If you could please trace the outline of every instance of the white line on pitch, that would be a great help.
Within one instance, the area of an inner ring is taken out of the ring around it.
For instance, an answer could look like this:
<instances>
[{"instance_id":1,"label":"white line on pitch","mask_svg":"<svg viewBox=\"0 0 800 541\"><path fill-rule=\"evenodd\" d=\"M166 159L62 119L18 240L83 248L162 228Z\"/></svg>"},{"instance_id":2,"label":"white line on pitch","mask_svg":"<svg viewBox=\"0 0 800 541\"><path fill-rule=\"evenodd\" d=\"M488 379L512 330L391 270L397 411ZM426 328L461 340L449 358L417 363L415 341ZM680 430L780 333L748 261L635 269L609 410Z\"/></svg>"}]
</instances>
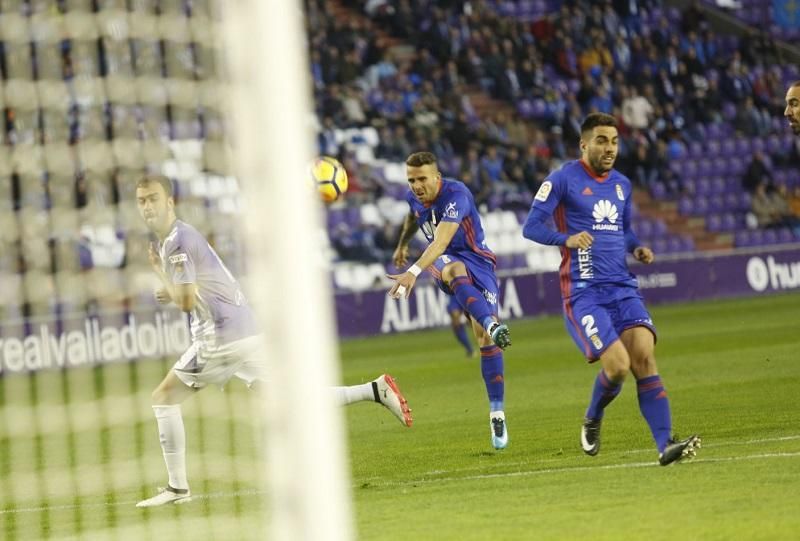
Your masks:
<instances>
[{"instance_id":1,"label":"white line on pitch","mask_svg":"<svg viewBox=\"0 0 800 541\"><path fill-rule=\"evenodd\" d=\"M439 483L467 481L489 479L533 476L556 473L567 473L587 471L625 469L652 467L659 467L656 461L630 463L552 468L490 474L483 474L459 477L425 478L406 481L390 481L372 484L371 487L377 488ZM690 462L696 463L711 463L776 458L789 458L800 457L800 452L790 452L788 453L771 453L702 459L695 459ZM456 473L448 471L440 471L439 474Z\"/></svg>"},{"instance_id":2,"label":"white line on pitch","mask_svg":"<svg viewBox=\"0 0 800 541\"><path fill-rule=\"evenodd\" d=\"M431 479L421 479L371 484L375 488L403 486L425 484L519 477L526 477L540 475L599 470L629 469L651 467L658 467L654 461L645 462L556 468L468 476ZM31 507L0 510L0 515L17 514L61 510L127 506L136 504L135 500L110 503L106 502ZM800 452L791 452L787 453L770 453L725 457L693 459L692 463L713 463L778 458L791 458L800 457ZM267 491L251 489L242 491L230 492L221 492L193 495L193 500L230 498L248 495L265 496ZM439 473L450 473L445 470ZM354 489L360 488L354 485Z\"/></svg>"},{"instance_id":3,"label":"white line on pitch","mask_svg":"<svg viewBox=\"0 0 800 541\"><path fill-rule=\"evenodd\" d=\"M703 448L725 447L734 445L743 446L786 441L800 440L800 435L789 435L780 437L756 439L737 441L703 442ZM524 461L506 462L501 463L504 467L513 466L540 464L550 462L559 462L563 460L563 455L556 458L552 458L536 459ZM433 470L423 473L423 475L436 475L485 469L485 464L472 467L462 468L447 470ZM641 448L637 449L629 449L610 452L624 457L631 454L648 453L656 454L653 448ZM381 477L376 476L363 480L368 481L374 479L380 479Z\"/></svg>"}]
</instances>

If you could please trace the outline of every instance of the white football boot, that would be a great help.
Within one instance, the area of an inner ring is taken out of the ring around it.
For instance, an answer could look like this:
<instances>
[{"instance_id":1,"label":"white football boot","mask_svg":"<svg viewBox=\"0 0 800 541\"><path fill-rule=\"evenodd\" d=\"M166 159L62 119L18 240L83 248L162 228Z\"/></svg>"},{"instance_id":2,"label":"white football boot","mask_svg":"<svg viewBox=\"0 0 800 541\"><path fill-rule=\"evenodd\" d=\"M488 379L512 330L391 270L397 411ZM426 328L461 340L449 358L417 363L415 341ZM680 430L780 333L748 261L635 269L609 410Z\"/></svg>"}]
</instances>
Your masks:
<instances>
[{"instance_id":1,"label":"white football boot","mask_svg":"<svg viewBox=\"0 0 800 541\"><path fill-rule=\"evenodd\" d=\"M189 502L192 499L190 491L187 489L180 490L169 487L158 487L159 492L156 496L143 500L137 503L135 506L140 508L161 506L167 504L181 504Z\"/></svg>"},{"instance_id":2,"label":"white football boot","mask_svg":"<svg viewBox=\"0 0 800 541\"><path fill-rule=\"evenodd\" d=\"M503 411L490 412L490 427L492 443L493 447L498 450L504 449L508 445L509 439L507 428L505 420L505 416Z\"/></svg>"},{"instance_id":3,"label":"white football boot","mask_svg":"<svg viewBox=\"0 0 800 541\"><path fill-rule=\"evenodd\" d=\"M372 381L372 387L375 401L380 403L390 410L401 423L408 427L412 426L413 419L407 402L393 378L389 374L384 374Z\"/></svg>"}]
</instances>

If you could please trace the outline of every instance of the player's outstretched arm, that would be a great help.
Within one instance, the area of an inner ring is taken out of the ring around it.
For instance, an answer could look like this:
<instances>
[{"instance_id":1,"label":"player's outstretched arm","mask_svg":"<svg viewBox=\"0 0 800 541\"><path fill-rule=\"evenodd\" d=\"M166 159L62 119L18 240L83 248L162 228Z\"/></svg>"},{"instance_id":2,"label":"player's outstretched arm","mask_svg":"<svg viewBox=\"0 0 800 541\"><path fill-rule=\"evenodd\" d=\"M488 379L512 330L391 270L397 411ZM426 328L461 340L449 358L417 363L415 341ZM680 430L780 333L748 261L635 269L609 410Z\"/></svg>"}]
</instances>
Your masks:
<instances>
[{"instance_id":1,"label":"player's outstretched arm","mask_svg":"<svg viewBox=\"0 0 800 541\"><path fill-rule=\"evenodd\" d=\"M458 222L440 222L434 233L434 239L425 250L417 261L403 273L397 274L388 274L387 277L395 281L388 294L394 298L398 298L403 297L408 298L419 274L425 269L434 263L436 259L442 255L452 240L460 225Z\"/></svg>"},{"instance_id":2,"label":"player's outstretched arm","mask_svg":"<svg viewBox=\"0 0 800 541\"><path fill-rule=\"evenodd\" d=\"M407 262L408 252L408 245L416 232L419 228L413 213L409 212L406 216L402 225L398 240L398 244L393 255L393 263L397 268L401 268L405 266Z\"/></svg>"}]
</instances>

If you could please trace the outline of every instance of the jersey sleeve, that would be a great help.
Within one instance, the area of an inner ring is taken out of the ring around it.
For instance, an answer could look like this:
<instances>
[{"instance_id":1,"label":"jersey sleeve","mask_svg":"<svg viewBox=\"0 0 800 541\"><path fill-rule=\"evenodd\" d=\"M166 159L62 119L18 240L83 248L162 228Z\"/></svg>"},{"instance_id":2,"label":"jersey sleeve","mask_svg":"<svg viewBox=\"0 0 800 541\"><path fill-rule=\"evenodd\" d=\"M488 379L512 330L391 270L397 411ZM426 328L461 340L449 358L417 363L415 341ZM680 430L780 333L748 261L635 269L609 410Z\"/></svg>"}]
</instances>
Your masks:
<instances>
[{"instance_id":1,"label":"jersey sleeve","mask_svg":"<svg viewBox=\"0 0 800 541\"><path fill-rule=\"evenodd\" d=\"M538 190L531 205L531 209L538 209L546 213L546 215L551 216L564 195L566 188L566 182L563 174L559 171L549 174Z\"/></svg>"},{"instance_id":2,"label":"jersey sleeve","mask_svg":"<svg viewBox=\"0 0 800 541\"><path fill-rule=\"evenodd\" d=\"M165 271L167 276L173 284L190 284L196 282L196 265L194 259L195 250L191 250L191 241L177 234L176 238L166 243L164 249L164 263Z\"/></svg>"},{"instance_id":3,"label":"jersey sleeve","mask_svg":"<svg viewBox=\"0 0 800 541\"><path fill-rule=\"evenodd\" d=\"M442 204L442 214L439 218L439 222L444 222L461 223L464 218L469 215L474 205L471 198L466 191L453 191Z\"/></svg>"},{"instance_id":4,"label":"jersey sleeve","mask_svg":"<svg viewBox=\"0 0 800 541\"><path fill-rule=\"evenodd\" d=\"M553 245L564 245L569 235L551 229L545 223L552 214L563 196L565 184L561 175L551 174L544 181L535 195L529 214L523 226L523 236L540 244Z\"/></svg>"}]
</instances>

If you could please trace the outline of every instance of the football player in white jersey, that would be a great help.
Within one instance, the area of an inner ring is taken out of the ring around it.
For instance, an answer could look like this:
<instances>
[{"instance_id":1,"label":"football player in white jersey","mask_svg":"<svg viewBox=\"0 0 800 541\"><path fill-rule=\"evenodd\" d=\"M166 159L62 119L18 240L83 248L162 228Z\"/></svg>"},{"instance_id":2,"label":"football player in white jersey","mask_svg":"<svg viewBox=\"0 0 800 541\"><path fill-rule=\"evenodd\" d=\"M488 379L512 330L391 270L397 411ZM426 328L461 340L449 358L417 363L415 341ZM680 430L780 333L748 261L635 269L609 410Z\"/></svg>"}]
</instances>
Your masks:
<instances>
[{"instance_id":1,"label":"football player in white jersey","mask_svg":"<svg viewBox=\"0 0 800 541\"><path fill-rule=\"evenodd\" d=\"M192 344L152 393L152 405L158 425L159 437L168 474L168 485L152 497L138 502L136 507L149 507L189 501L191 497L185 466L185 435L180 404L195 392L210 384L223 385L234 377L240 378L249 386L266 380L263 340L253 313L236 280L204 237L192 226L177 219L171 181L162 175L148 175L137 181L136 196L139 213L159 242L150 248L149 259L154 271L160 279L162 287L155 293L158 303L173 304L190 315ZM333 388L338 401L341 405L370 400L384 405L406 426L411 427L412 419L408 404L391 376L385 374L366 384Z\"/></svg>"}]
</instances>

